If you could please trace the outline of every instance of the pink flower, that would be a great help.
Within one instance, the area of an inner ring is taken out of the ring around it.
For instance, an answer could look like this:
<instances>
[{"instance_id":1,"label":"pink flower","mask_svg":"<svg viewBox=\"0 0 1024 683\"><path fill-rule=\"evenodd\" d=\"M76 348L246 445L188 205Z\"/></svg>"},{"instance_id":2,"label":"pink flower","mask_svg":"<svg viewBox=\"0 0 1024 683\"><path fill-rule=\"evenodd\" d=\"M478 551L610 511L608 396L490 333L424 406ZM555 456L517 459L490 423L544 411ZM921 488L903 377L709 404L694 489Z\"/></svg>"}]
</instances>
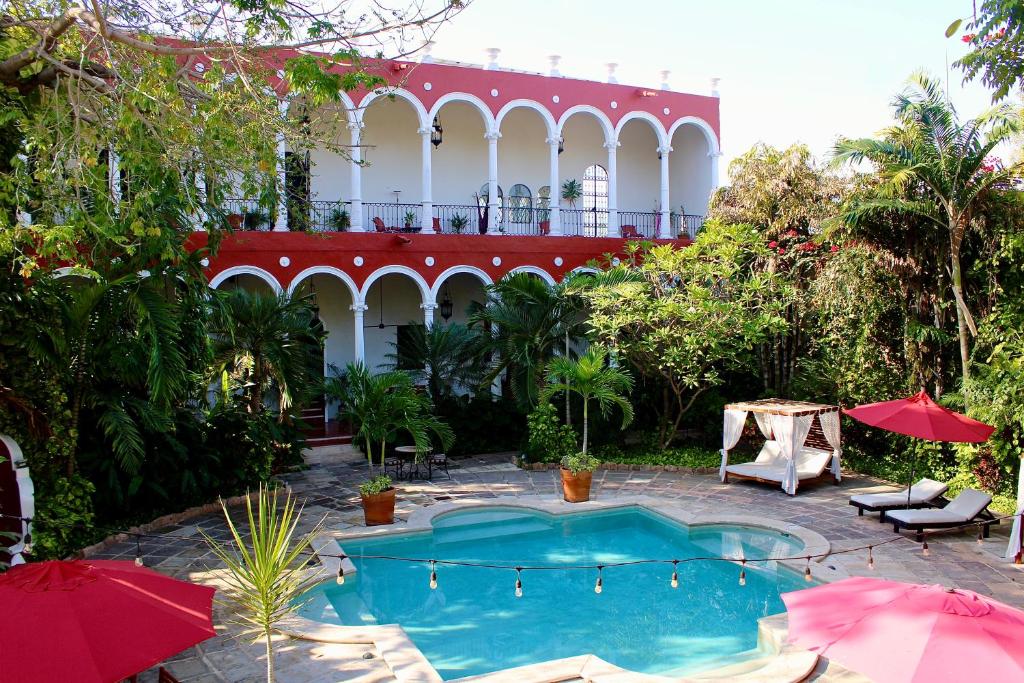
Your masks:
<instances>
[{"instance_id":1,"label":"pink flower","mask_svg":"<svg viewBox=\"0 0 1024 683\"><path fill-rule=\"evenodd\" d=\"M769 248L774 249L778 246L778 243L776 241L772 241L768 243Z\"/></svg>"},{"instance_id":2,"label":"pink flower","mask_svg":"<svg viewBox=\"0 0 1024 683\"><path fill-rule=\"evenodd\" d=\"M970 33L962 36L962 42L967 43L971 43L969 42L973 41L976 36L976 34Z\"/></svg>"},{"instance_id":3,"label":"pink flower","mask_svg":"<svg viewBox=\"0 0 1024 683\"><path fill-rule=\"evenodd\" d=\"M839 251L839 247L837 245L833 245L832 247L831 245L830 251L831 253L835 253Z\"/></svg>"},{"instance_id":4,"label":"pink flower","mask_svg":"<svg viewBox=\"0 0 1024 683\"><path fill-rule=\"evenodd\" d=\"M785 253L785 249L784 248L780 248L777 250L779 255L781 255Z\"/></svg>"},{"instance_id":5,"label":"pink flower","mask_svg":"<svg viewBox=\"0 0 1024 683\"><path fill-rule=\"evenodd\" d=\"M794 229L789 229L791 230L787 231L787 235L790 237L794 237L798 236L798 232Z\"/></svg>"}]
</instances>

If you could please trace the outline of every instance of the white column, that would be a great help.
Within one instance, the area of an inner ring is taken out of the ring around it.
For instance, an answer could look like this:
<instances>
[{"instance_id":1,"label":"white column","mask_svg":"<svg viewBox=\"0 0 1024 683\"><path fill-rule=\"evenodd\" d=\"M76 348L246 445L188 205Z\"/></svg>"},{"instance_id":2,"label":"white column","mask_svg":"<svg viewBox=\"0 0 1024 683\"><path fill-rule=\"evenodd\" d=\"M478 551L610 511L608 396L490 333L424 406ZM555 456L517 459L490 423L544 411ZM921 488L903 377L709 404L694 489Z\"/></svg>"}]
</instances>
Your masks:
<instances>
[{"instance_id":1,"label":"white column","mask_svg":"<svg viewBox=\"0 0 1024 683\"><path fill-rule=\"evenodd\" d=\"M361 184L362 155L361 142L361 131L363 124L357 121L352 121L347 124L350 131L350 155L351 159L350 168L350 232L364 232Z\"/></svg>"},{"instance_id":2,"label":"white column","mask_svg":"<svg viewBox=\"0 0 1024 683\"><path fill-rule=\"evenodd\" d=\"M710 167L711 179L710 188L712 194L719 188L719 165L721 154L720 152L709 152L708 156L711 158Z\"/></svg>"},{"instance_id":3,"label":"white column","mask_svg":"<svg viewBox=\"0 0 1024 683\"><path fill-rule=\"evenodd\" d=\"M559 156L558 152L559 137L548 137L546 141L549 146L549 214L550 227L549 236L560 236L564 234L561 226L559 200L560 196L559 173Z\"/></svg>"},{"instance_id":4,"label":"white column","mask_svg":"<svg viewBox=\"0 0 1024 683\"><path fill-rule=\"evenodd\" d=\"M432 327L434 323L434 312L438 305L436 302L429 302L420 304L420 308L424 311L424 325L428 328Z\"/></svg>"},{"instance_id":5,"label":"white column","mask_svg":"<svg viewBox=\"0 0 1024 683\"><path fill-rule=\"evenodd\" d=\"M607 163L608 183L608 224L607 235L610 237L617 237L621 236L620 226L617 207L617 151L618 141L605 142L605 147L608 153Z\"/></svg>"},{"instance_id":6,"label":"white column","mask_svg":"<svg viewBox=\"0 0 1024 683\"><path fill-rule=\"evenodd\" d=\"M367 304L360 303L356 303L349 306L353 312L354 334L354 361L357 363L365 363L364 319L364 313L368 308Z\"/></svg>"},{"instance_id":7,"label":"white column","mask_svg":"<svg viewBox=\"0 0 1024 683\"><path fill-rule=\"evenodd\" d=\"M121 188L119 164L119 156L111 147L108 152L108 179L110 196L115 205L119 205L121 200ZM119 207L114 208L119 211Z\"/></svg>"},{"instance_id":8,"label":"white column","mask_svg":"<svg viewBox=\"0 0 1024 683\"><path fill-rule=\"evenodd\" d=\"M432 181L432 160L431 129L427 127L418 129L421 139L422 177L422 195L421 200L422 204L421 217L421 234L433 234Z\"/></svg>"},{"instance_id":9,"label":"white column","mask_svg":"<svg viewBox=\"0 0 1024 683\"><path fill-rule=\"evenodd\" d=\"M670 210L669 171L669 154L672 148L666 145L657 149L661 155L660 188L660 224L658 233L658 237L662 239L669 239L672 235L670 220L671 219Z\"/></svg>"},{"instance_id":10,"label":"white column","mask_svg":"<svg viewBox=\"0 0 1024 683\"><path fill-rule=\"evenodd\" d=\"M488 142L488 219L487 234L499 234L499 228L498 168L497 143L501 135L496 131L490 131L485 136Z\"/></svg>"},{"instance_id":11,"label":"white column","mask_svg":"<svg viewBox=\"0 0 1024 683\"><path fill-rule=\"evenodd\" d=\"M275 223L273 229L275 231L288 231L286 191L286 141L283 133L279 133L277 141L277 165L276 170L278 187L277 198L277 207ZM282 118L286 117L289 107L287 100L279 100L279 110Z\"/></svg>"}]
</instances>

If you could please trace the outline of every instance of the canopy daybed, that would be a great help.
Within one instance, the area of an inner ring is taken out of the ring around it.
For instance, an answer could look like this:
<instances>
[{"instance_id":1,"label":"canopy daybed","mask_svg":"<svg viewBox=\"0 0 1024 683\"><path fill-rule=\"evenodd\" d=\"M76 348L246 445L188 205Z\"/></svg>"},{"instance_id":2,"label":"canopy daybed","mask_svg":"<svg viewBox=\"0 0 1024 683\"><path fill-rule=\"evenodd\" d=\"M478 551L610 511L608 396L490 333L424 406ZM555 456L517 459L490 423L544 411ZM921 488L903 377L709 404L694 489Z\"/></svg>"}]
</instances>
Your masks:
<instances>
[{"instance_id":1,"label":"canopy daybed","mask_svg":"<svg viewBox=\"0 0 1024 683\"><path fill-rule=\"evenodd\" d=\"M723 443L720 476L722 482L727 484L730 477L768 483L778 483L787 494L795 495L799 482L829 477L837 484L841 479L840 463L841 455L840 415L838 406L781 399L763 399L726 405L724 411ZM753 413L758 426L766 441L755 461L748 463L728 465L728 453L739 442L748 413Z\"/></svg>"}]
</instances>

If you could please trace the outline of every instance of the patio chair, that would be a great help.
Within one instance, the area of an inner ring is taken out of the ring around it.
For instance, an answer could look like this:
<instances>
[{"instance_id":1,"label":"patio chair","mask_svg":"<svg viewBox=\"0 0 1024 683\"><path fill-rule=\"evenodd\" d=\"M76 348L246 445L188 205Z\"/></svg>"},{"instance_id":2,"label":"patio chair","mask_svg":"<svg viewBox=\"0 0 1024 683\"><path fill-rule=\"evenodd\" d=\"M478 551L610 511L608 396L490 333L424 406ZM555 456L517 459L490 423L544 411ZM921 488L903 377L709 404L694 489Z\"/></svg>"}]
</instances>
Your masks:
<instances>
[{"instance_id":1,"label":"patio chair","mask_svg":"<svg viewBox=\"0 0 1024 683\"><path fill-rule=\"evenodd\" d=\"M991 496L983 492L967 488L943 508L937 508L910 510L892 510L883 512L884 519L893 523L893 530L898 533L902 529L915 530L917 542L923 541L923 531L927 529L946 529L965 525L979 519L985 519L989 521L983 525L983 535L986 539L990 534L990 525L1000 523L986 510L991 501Z\"/></svg>"},{"instance_id":2,"label":"patio chair","mask_svg":"<svg viewBox=\"0 0 1024 683\"><path fill-rule=\"evenodd\" d=\"M448 479L451 480L450 474L448 470L448 456L444 453L434 453L429 456L428 465L430 472L430 477L432 478L433 469L436 467L443 469Z\"/></svg>"},{"instance_id":3,"label":"patio chair","mask_svg":"<svg viewBox=\"0 0 1024 683\"><path fill-rule=\"evenodd\" d=\"M622 225L620 228L621 232L621 237L629 239L640 239L642 236L635 225Z\"/></svg>"},{"instance_id":4,"label":"patio chair","mask_svg":"<svg viewBox=\"0 0 1024 683\"><path fill-rule=\"evenodd\" d=\"M384 459L384 470L386 475L389 470L392 470L396 479L401 479L404 473L405 464L405 460L397 454L393 454Z\"/></svg>"},{"instance_id":5,"label":"patio chair","mask_svg":"<svg viewBox=\"0 0 1024 683\"><path fill-rule=\"evenodd\" d=\"M383 220L379 217L374 217L372 220L376 232L387 233L393 232L397 232L399 230L396 228L391 228L387 227Z\"/></svg>"},{"instance_id":6,"label":"patio chair","mask_svg":"<svg viewBox=\"0 0 1024 683\"><path fill-rule=\"evenodd\" d=\"M432 229L437 233L441 233L442 231L441 221L439 217L434 217L432 220Z\"/></svg>"},{"instance_id":7,"label":"patio chair","mask_svg":"<svg viewBox=\"0 0 1024 683\"><path fill-rule=\"evenodd\" d=\"M948 484L925 478L910 486L908 497L908 489L895 492L864 494L855 495L850 497L849 504L858 509L858 516L863 516L865 512L879 512L879 522L884 524L885 518L884 512L891 510L935 507L937 502L944 501L941 497L948 488Z\"/></svg>"}]
</instances>

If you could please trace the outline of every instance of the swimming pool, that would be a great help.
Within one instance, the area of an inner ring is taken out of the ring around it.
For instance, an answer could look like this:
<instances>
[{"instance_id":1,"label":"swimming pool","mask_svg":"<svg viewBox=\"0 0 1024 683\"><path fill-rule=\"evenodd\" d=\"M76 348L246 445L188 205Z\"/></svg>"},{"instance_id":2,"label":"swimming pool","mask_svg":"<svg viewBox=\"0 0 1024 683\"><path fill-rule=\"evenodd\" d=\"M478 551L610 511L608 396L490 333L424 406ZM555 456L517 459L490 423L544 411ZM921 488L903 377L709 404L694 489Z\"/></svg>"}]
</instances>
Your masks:
<instances>
[{"instance_id":1,"label":"swimming pool","mask_svg":"<svg viewBox=\"0 0 1024 683\"><path fill-rule=\"evenodd\" d=\"M738 584L739 566L728 562L696 562L679 564L679 588L670 587L671 563L604 568L601 595L594 592L597 570L551 570L523 572L523 597L514 597L515 571L437 565L438 588L429 589L430 565L353 557L358 572L341 586L330 580L314 589L299 616L329 623L351 625L399 624L445 680L589 653L625 669L646 673L678 675L721 664L757 645L757 618L785 611L779 593L808 587L799 573L775 565L747 566L745 587ZM683 526L638 506L557 516L521 508L487 507L448 513L434 518L432 532L346 540L341 543L347 555L384 555L517 565L605 564L639 559L720 556L755 558L799 554L804 543L783 533L739 526Z\"/></svg>"}]
</instances>

